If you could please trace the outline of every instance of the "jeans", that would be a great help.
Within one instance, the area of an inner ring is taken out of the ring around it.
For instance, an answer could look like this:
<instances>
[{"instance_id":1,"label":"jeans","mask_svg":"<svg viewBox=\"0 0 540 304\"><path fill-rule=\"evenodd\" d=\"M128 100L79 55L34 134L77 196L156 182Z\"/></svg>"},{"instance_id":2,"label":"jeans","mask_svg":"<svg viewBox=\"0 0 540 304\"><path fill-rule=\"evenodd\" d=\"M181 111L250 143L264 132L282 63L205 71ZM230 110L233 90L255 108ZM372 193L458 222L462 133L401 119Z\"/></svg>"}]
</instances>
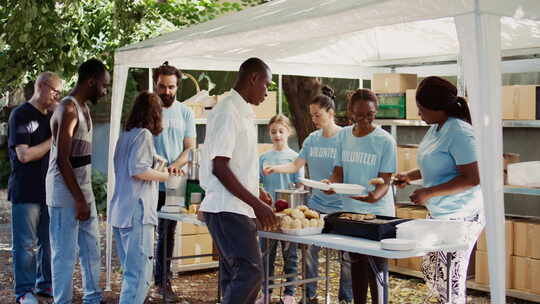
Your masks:
<instances>
[{"instance_id":1,"label":"jeans","mask_svg":"<svg viewBox=\"0 0 540 304\"><path fill-rule=\"evenodd\" d=\"M345 300L346 301L351 302L353 297L352 291L351 268L350 258L348 253L341 253L340 256L341 265L340 278L339 292L338 297L339 301ZM312 278L318 276L319 259L319 255L320 247L314 246L310 246L306 251L306 262L307 278ZM307 297L312 298L316 297L317 293L317 284L316 282L310 283L306 285L307 293Z\"/></svg>"},{"instance_id":2,"label":"jeans","mask_svg":"<svg viewBox=\"0 0 540 304\"><path fill-rule=\"evenodd\" d=\"M222 293L222 304L253 304L257 297L263 278L262 261L261 254L257 238L258 235L255 220L246 216L229 212L211 213L204 213L206 224L213 239L218 248L220 256L220 286Z\"/></svg>"},{"instance_id":3,"label":"jeans","mask_svg":"<svg viewBox=\"0 0 540 304\"><path fill-rule=\"evenodd\" d=\"M123 277L121 290L119 304L140 304L144 303L152 278L153 261L154 230L155 226L150 224L143 224L143 206L139 203L133 214L132 222L132 226L128 228L120 228L114 227L113 229L117 247L117 252L120 259L123 272Z\"/></svg>"},{"instance_id":4,"label":"jeans","mask_svg":"<svg viewBox=\"0 0 540 304\"><path fill-rule=\"evenodd\" d=\"M51 276L51 258L49 236L49 216L46 204L24 203L14 203L11 208L12 242L13 269L16 300L28 292L34 292L34 288L40 292L52 287Z\"/></svg>"},{"instance_id":5,"label":"jeans","mask_svg":"<svg viewBox=\"0 0 540 304\"><path fill-rule=\"evenodd\" d=\"M155 266L154 277L155 285L162 286L162 277L163 271L167 271L167 278L170 278L171 274L170 268L171 264L171 260L170 259L172 256L175 243L175 234L177 223L177 221L170 220L164 219L159 219L158 222L158 230L157 228L158 239L156 247L155 258ZM166 192L160 191L158 201L158 211L165 203L166 196ZM167 249L166 256L168 260L167 261L166 265L163 265L163 255L165 254L163 249L165 241L167 238Z\"/></svg>"},{"instance_id":6,"label":"jeans","mask_svg":"<svg viewBox=\"0 0 540 304\"><path fill-rule=\"evenodd\" d=\"M281 243L282 255L284 263L283 272L286 274L292 274L297 273L298 263L297 244L295 243L286 242L274 240L261 239L260 242L261 250L266 252L266 242L270 243L269 244L269 277L274 275L275 264L274 266L276 256L278 243ZM294 296L295 292L295 285L290 285L285 287L284 295ZM287 282L290 282L296 280L296 277L287 278ZM266 265L263 260L263 264L266 272ZM269 285L274 284L270 280Z\"/></svg>"},{"instance_id":7,"label":"jeans","mask_svg":"<svg viewBox=\"0 0 540 304\"><path fill-rule=\"evenodd\" d=\"M94 204L90 206L91 210L91 215L89 219L85 221L80 221L75 218L75 208L67 207L49 207L50 223L50 231L52 262L52 275L54 304L60 304L72 303L73 293L73 272L77 257L79 257L83 284L83 304L90 304L99 303L102 298L101 291L99 284L101 263L97 212Z\"/></svg>"},{"instance_id":8,"label":"jeans","mask_svg":"<svg viewBox=\"0 0 540 304\"><path fill-rule=\"evenodd\" d=\"M383 304L383 287L379 282L376 275L370 265L368 256L359 254L351 254L351 262L352 284L354 299L354 304L363 304L367 303L367 299L368 285L370 292L372 304ZM378 257L372 257L374 263L378 271L378 276L383 277L383 269L386 259Z\"/></svg>"}]
</instances>

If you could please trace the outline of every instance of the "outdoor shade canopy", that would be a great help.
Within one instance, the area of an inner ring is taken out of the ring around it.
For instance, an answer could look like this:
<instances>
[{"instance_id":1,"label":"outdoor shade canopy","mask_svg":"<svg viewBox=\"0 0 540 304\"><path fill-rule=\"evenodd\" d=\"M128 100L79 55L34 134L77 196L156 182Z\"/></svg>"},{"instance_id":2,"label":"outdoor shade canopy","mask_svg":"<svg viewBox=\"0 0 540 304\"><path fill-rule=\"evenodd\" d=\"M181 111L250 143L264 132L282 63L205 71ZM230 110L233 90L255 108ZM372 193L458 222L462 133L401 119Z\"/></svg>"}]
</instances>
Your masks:
<instances>
[{"instance_id":1,"label":"outdoor shade canopy","mask_svg":"<svg viewBox=\"0 0 540 304\"><path fill-rule=\"evenodd\" d=\"M182 69L193 70L235 71L243 61L250 57L260 57L270 66L274 74L366 79L378 72L416 72L424 76L431 74L445 75L454 74L463 80L471 103L486 214L491 294L492 303L505 303L504 204L502 170L502 134L501 111L500 98L501 82L501 71L540 71L540 65L536 59L501 63L501 56L517 57L540 53L540 1L534 0L286 0L275 0L258 6L118 49L115 54L111 115L108 178L108 201L112 196L114 185L113 155L120 128L120 120L128 69L132 67L154 68L166 61ZM110 274L110 234L108 230L108 271ZM434 65L439 62L453 61L459 58L458 64Z\"/></svg>"}]
</instances>

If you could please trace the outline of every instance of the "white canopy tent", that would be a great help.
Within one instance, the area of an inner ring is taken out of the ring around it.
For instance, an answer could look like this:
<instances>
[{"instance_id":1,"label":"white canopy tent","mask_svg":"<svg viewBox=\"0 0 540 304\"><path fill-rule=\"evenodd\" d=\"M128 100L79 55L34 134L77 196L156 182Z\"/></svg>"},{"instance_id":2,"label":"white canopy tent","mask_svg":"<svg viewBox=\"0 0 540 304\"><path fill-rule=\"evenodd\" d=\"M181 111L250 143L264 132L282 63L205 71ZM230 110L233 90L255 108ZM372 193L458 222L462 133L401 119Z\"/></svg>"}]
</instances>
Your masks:
<instances>
[{"instance_id":1,"label":"white canopy tent","mask_svg":"<svg viewBox=\"0 0 540 304\"><path fill-rule=\"evenodd\" d=\"M115 55L110 133L108 179L108 200L110 201L114 187L113 155L120 128L121 110L129 67L149 68L156 67L166 60L181 69L235 71L246 58L256 56L268 63L274 74L354 78L370 78L374 72L390 72L392 64L402 66L395 71L444 75L460 73L464 78L472 108L473 121L478 143L481 177L486 209L491 295L493 303L505 303L504 212L502 170L502 131L500 97L501 77L501 55L517 56L540 52L540 2L535 0L279 0L275 1L119 49ZM419 69L415 64L455 60L460 55L461 69L454 64ZM538 71L540 66L535 60L532 65L525 60L521 65L524 71ZM108 273L110 270L110 233L108 233ZM515 70L515 66L508 66L509 71Z\"/></svg>"}]
</instances>

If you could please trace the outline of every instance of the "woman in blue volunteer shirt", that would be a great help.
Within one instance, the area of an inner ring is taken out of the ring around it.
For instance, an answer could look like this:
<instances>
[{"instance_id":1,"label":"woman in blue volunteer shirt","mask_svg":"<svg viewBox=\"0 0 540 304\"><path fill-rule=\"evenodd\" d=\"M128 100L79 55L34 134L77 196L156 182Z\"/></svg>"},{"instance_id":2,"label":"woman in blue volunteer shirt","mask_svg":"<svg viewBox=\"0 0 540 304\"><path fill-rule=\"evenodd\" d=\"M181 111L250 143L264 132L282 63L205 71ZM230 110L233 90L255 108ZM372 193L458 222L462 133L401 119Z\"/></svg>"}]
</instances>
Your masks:
<instances>
[{"instance_id":1,"label":"woman in blue volunteer shirt","mask_svg":"<svg viewBox=\"0 0 540 304\"><path fill-rule=\"evenodd\" d=\"M304 171L302 167L298 172L287 174L282 174L264 175L263 170L265 167L289 163L293 161L298 157L298 153L289 148L288 143L288 139L293 130L290 120L282 114L278 114L271 118L269 122L269 131L271 140L273 145L272 149L264 153L259 157L260 179L265 191L269 193L274 203L276 200L276 190L284 189L288 189L291 183L295 185L299 184L299 177L304 177ZM273 240L268 241L269 259L269 264L268 277L274 276L274 266L278 243L281 243L282 255L284 261L283 272L286 274L295 274L297 271L297 264L298 260L297 251L297 244L288 242ZM280 301L284 304L297 304L294 297L295 291L295 285L290 285L285 287L284 296ZM261 296L255 303L260 304L264 303L265 297ZM261 250L266 251L266 244L263 239L261 242ZM294 276L286 279L289 282L295 280Z\"/></svg>"},{"instance_id":2,"label":"woman in blue volunteer shirt","mask_svg":"<svg viewBox=\"0 0 540 304\"><path fill-rule=\"evenodd\" d=\"M484 225L483 210L483 200L481 192L475 142L468 105L464 98L457 96L457 89L453 84L439 77L428 77L421 82L417 89L416 100L422 120L431 125L419 147L417 157L419 168L398 174L395 183L403 187L413 180L423 179L423 187L414 191L410 197L412 202L419 205L426 205L430 218L469 222L469 233L463 241L469 244L469 249L452 253L451 278L451 299L447 299L446 256L446 252L431 252L423 258L422 270L428 286L439 295L440 301L444 303L466 303L466 278L469 259L473 247Z\"/></svg>"},{"instance_id":3,"label":"woman in blue volunteer shirt","mask_svg":"<svg viewBox=\"0 0 540 304\"><path fill-rule=\"evenodd\" d=\"M304 140L299 156L292 162L287 164L267 167L263 172L267 175L274 173L292 173L296 172L308 164L310 179L317 180L327 179L331 175L336 154L337 136L342 127L337 126L334 119L335 115L335 96L333 90L327 86L323 86L322 91L323 95L319 95L312 100L309 107L313 123L318 130L314 131ZM312 189L312 194L308 202L308 206L322 214L327 214L343 210L343 202L340 196L335 194L328 195L317 189ZM338 298L340 302L351 303L352 297L350 271L350 264L346 254L341 265L340 285ZM315 246L311 246L307 252L307 278L318 277L318 258L320 247ZM317 283L309 283L307 286L308 303L316 303L317 287Z\"/></svg>"},{"instance_id":4,"label":"woman in blue volunteer shirt","mask_svg":"<svg viewBox=\"0 0 540 304\"><path fill-rule=\"evenodd\" d=\"M354 92L349 101L348 110L354 124L341 130L338 135L338 141L335 165L330 181L334 183L341 183L358 184L366 187L368 191L357 196L344 197L344 211L390 216L394 216L395 212L393 194L389 191L391 177L396 169L396 143L392 136L380 127L373 124L377 111L378 104L376 95L369 90L359 89ZM352 286L354 298L354 303L359 304L366 303L368 284L370 288L372 303L382 303L382 287L378 282L375 274L370 267L367 255L351 254L351 264ZM378 269L382 270L386 261L382 258L372 257ZM372 186L368 185L373 178L382 178L385 182Z\"/></svg>"}]
</instances>

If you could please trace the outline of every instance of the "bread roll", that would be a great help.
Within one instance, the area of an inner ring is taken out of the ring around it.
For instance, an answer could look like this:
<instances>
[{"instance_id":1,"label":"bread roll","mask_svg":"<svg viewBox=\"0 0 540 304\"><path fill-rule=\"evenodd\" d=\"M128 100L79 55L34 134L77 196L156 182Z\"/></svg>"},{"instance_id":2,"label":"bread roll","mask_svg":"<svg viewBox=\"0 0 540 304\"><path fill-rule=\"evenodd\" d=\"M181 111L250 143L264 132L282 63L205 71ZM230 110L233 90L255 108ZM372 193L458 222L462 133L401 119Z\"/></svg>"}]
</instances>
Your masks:
<instances>
[{"instance_id":1,"label":"bread roll","mask_svg":"<svg viewBox=\"0 0 540 304\"><path fill-rule=\"evenodd\" d=\"M378 177L376 178L371 179L368 183L372 185L386 184L385 183L385 182L383 178Z\"/></svg>"},{"instance_id":2,"label":"bread roll","mask_svg":"<svg viewBox=\"0 0 540 304\"><path fill-rule=\"evenodd\" d=\"M304 213L305 217L309 219L318 219L319 217L319 216L318 212L317 212L313 210L306 210Z\"/></svg>"},{"instance_id":3,"label":"bread roll","mask_svg":"<svg viewBox=\"0 0 540 304\"><path fill-rule=\"evenodd\" d=\"M297 207L297 209L303 212L307 211L308 210L310 209L308 207L304 205L301 205Z\"/></svg>"},{"instance_id":4,"label":"bread roll","mask_svg":"<svg viewBox=\"0 0 540 304\"><path fill-rule=\"evenodd\" d=\"M372 214L365 214L364 217L365 220L371 220L376 218L376 215Z\"/></svg>"},{"instance_id":5,"label":"bread roll","mask_svg":"<svg viewBox=\"0 0 540 304\"><path fill-rule=\"evenodd\" d=\"M288 209L284 209L282 212L287 215L291 215L291 214L293 210L292 208L286 208Z\"/></svg>"},{"instance_id":6,"label":"bread roll","mask_svg":"<svg viewBox=\"0 0 540 304\"><path fill-rule=\"evenodd\" d=\"M309 220L310 227L318 227L319 225L319 219L317 219L313 218Z\"/></svg>"},{"instance_id":7,"label":"bread roll","mask_svg":"<svg viewBox=\"0 0 540 304\"><path fill-rule=\"evenodd\" d=\"M307 219L305 218L301 220L302 224L302 228L309 228L310 226L310 221Z\"/></svg>"},{"instance_id":8,"label":"bread roll","mask_svg":"<svg viewBox=\"0 0 540 304\"><path fill-rule=\"evenodd\" d=\"M301 229L302 227L302 223L300 219L295 219L291 222L290 227L290 229Z\"/></svg>"},{"instance_id":9,"label":"bread roll","mask_svg":"<svg viewBox=\"0 0 540 304\"><path fill-rule=\"evenodd\" d=\"M303 219L305 218L304 213L299 210L295 209L294 208L291 212L290 216L296 219Z\"/></svg>"}]
</instances>

